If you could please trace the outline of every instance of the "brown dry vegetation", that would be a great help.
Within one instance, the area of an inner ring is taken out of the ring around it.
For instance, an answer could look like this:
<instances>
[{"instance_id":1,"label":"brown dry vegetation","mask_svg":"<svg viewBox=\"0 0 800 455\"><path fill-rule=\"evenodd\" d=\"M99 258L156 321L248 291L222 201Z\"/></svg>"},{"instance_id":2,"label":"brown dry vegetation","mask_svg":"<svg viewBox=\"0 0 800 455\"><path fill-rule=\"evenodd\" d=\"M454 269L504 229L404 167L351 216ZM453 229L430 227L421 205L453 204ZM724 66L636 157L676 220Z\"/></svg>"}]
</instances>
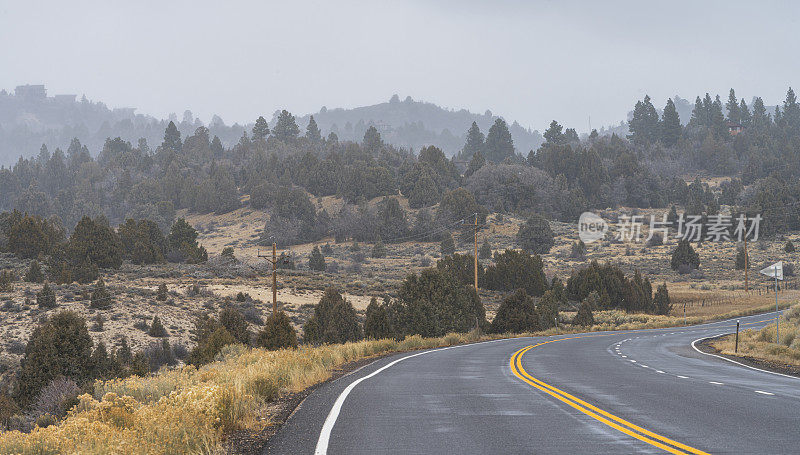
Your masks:
<instances>
[{"instance_id":1,"label":"brown dry vegetation","mask_svg":"<svg viewBox=\"0 0 800 455\"><path fill-rule=\"evenodd\" d=\"M743 330L739 335L739 348L737 353L735 350L735 335L730 335L713 340L709 344L716 349L726 355L734 356L735 355L748 357L773 363L791 365L800 367L800 305L796 305L783 313L780 319L780 343L776 343L776 324L771 324L761 330Z\"/></svg>"}]
</instances>

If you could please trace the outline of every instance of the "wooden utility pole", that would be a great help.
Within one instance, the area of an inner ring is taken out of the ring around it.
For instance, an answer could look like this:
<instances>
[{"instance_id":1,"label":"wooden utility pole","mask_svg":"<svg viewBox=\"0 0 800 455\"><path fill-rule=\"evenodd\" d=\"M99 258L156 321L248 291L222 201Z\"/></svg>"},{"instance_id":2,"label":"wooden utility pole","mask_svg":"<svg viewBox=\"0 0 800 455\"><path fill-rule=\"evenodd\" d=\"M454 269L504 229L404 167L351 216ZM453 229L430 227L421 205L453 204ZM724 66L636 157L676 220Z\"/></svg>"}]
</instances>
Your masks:
<instances>
[{"instance_id":1,"label":"wooden utility pole","mask_svg":"<svg viewBox=\"0 0 800 455\"><path fill-rule=\"evenodd\" d=\"M749 256L747 246L747 233L745 233L744 240L745 265L745 291L749 293L749 279L748 281L749 275L748 276L749 269Z\"/></svg>"},{"instance_id":2,"label":"wooden utility pole","mask_svg":"<svg viewBox=\"0 0 800 455\"><path fill-rule=\"evenodd\" d=\"M475 213L474 228L474 286L477 294L478 288L478 213Z\"/></svg>"},{"instance_id":3,"label":"wooden utility pole","mask_svg":"<svg viewBox=\"0 0 800 455\"><path fill-rule=\"evenodd\" d=\"M474 224L465 222L467 221L462 218L461 222L463 226L474 226L474 262L473 266L474 270L474 287L477 293L478 289L478 245L477 241L478 237L478 213L474 213Z\"/></svg>"},{"instance_id":4,"label":"wooden utility pole","mask_svg":"<svg viewBox=\"0 0 800 455\"><path fill-rule=\"evenodd\" d=\"M276 243L273 242L272 246L272 250L271 261L267 255L262 255L259 251L258 256L260 258L264 258L272 264L272 284L273 306L273 315L277 314L277 264Z\"/></svg>"}]
</instances>

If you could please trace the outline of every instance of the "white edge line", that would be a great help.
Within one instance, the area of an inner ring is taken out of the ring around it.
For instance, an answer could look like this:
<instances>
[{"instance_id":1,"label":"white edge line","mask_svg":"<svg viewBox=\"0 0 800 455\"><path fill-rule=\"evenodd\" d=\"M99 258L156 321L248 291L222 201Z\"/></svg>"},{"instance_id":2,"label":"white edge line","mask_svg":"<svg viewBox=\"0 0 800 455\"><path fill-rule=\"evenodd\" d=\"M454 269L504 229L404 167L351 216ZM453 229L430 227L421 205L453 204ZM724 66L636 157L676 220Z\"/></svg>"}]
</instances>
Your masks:
<instances>
[{"instance_id":1,"label":"white edge line","mask_svg":"<svg viewBox=\"0 0 800 455\"><path fill-rule=\"evenodd\" d=\"M394 365L404 360L417 356L450 349L468 346L472 346L476 344L483 344L501 341L518 340L523 338L506 338L481 342L450 346L423 351L400 358L393 361L371 373L352 382L343 390L334 403L322 427L315 450L315 455L326 455L328 447L331 433L343 405L350 392L361 382L372 377Z\"/></svg>"},{"instance_id":2,"label":"white edge line","mask_svg":"<svg viewBox=\"0 0 800 455\"><path fill-rule=\"evenodd\" d=\"M773 393L759 390L755 390L756 393L767 395L773 396L775 394Z\"/></svg>"},{"instance_id":3,"label":"white edge line","mask_svg":"<svg viewBox=\"0 0 800 455\"><path fill-rule=\"evenodd\" d=\"M740 362L718 355L704 352L700 350L696 347L696 343L703 340L717 337L719 336L728 334L727 332L722 334L704 337L693 341L691 345L693 349L702 354L715 357L750 369L762 372L780 376L793 379L800 379L799 377L784 374L772 371L762 369L750 366Z\"/></svg>"}]
</instances>

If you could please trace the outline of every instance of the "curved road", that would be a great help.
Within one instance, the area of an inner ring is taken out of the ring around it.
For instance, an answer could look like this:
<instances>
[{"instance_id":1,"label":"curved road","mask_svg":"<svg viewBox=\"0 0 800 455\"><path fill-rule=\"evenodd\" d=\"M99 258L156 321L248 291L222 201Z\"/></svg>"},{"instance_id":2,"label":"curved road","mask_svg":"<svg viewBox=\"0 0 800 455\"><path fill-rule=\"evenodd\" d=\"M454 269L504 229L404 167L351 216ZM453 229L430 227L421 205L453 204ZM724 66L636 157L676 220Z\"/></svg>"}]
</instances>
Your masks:
<instances>
[{"instance_id":1,"label":"curved road","mask_svg":"<svg viewBox=\"0 0 800 455\"><path fill-rule=\"evenodd\" d=\"M421 453L531 454L710 453L800 454L800 379L755 370L694 350L693 340L735 331L735 320L678 328L509 339L385 357L335 381L327 383L309 395L265 448L265 454L331 453L338 454ZM775 313L741 318L742 328L761 328Z\"/></svg>"}]
</instances>

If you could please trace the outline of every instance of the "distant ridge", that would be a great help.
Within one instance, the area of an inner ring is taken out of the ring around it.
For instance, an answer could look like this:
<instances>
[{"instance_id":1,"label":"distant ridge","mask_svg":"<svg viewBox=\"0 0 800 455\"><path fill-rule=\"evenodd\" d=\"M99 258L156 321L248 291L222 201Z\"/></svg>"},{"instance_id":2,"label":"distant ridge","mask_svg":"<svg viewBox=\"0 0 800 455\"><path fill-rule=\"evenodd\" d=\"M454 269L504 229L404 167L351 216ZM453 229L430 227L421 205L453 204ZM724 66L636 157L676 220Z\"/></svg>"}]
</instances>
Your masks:
<instances>
[{"instance_id":1,"label":"distant ridge","mask_svg":"<svg viewBox=\"0 0 800 455\"><path fill-rule=\"evenodd\" d=\"M94 155L100 152L107 138L119 137L134 144L144 137L152 150L162 142L165 128L170 120L174 121L184 138L201 126L206 126L211 136L217 135L224 145L229 147L237 143L245 131L250 134L253 124L228 126L216 115L206 124L187 110L180 121L174 113L167 119L159 119L149 115L136 113L133 107L110 108L103 103L89 100L84 96L68 95L49 96L44 85L21 85L11 93L5 90L0 91L0 165L8 166L16 162L20 156L27 157L37 155L43 143L52 151L56 148L66 150L72 138L77 137ZM417 151L424 146L437 145L449 156L456 154L463 146L468 128L474 120L485 134L498 117L488 110L482 114L444 108L432 103L415 101L409 96L402 101L395 95L387 102L350 109L322 109L313 115L324 136L334 131L341 140L361 141L367 128L372 124L379 129L385 142ZM544 140L539 132L522 127L516 122L508 123L518 153L526 156L529 150L537 148ZM296 117L298 125L303 133L309 120L309 114Z\"/></svg>"},{"instance_id":2,"label":"distant ridge","mask_svg":"<svg viewBox=\"0 0 800 455\"><path fill-rule=\"evenodd\" d=\"M379 129L384 140L394 145L417 150L426 145L437 145L448 155L455 155L464 145L468 129L474 120L485 135L498 117L488 110L483 114L472 113L465 109L455 110L447 109L432 103L413 100L409 95L402 102L397 94L387 102L350 109L328 109L324 107L318 112L313 114L314 118L321 130L325 132L334 131L340 139L360 141L367 128L372 125ZM518 153L524 156L532 149L536 149L544 141L539 131L527 129L517 123L507 120ZM296 119L301 128L308 124L309 114Z\"/></svg>"}]
</instances>

